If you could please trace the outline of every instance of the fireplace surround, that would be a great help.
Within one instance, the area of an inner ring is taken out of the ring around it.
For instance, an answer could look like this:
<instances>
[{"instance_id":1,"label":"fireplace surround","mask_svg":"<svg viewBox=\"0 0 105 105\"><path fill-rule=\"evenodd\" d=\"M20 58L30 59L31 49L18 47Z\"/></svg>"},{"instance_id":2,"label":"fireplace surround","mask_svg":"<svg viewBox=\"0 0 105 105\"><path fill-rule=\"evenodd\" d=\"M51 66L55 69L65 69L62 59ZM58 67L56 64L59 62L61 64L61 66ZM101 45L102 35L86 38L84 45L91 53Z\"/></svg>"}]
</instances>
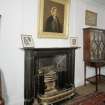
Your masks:
<instances>
[{"instance_id":1,"label":"fireplace surround","mask_svg":"<svg viewBox=\"0 0 105 105\"><path fill-rule=\"evenodd\" d=\"M67 98L75 94L74 78L75 64L75 49L78 47L72 47L70 48L25 48L23 49L25 53L25 61L24 80L24 105L32 105L34 101L34 99L37 99L38 102L44 105L46 104L50 104L55 103L62 100Z\"/></svg>"}]
</instances>

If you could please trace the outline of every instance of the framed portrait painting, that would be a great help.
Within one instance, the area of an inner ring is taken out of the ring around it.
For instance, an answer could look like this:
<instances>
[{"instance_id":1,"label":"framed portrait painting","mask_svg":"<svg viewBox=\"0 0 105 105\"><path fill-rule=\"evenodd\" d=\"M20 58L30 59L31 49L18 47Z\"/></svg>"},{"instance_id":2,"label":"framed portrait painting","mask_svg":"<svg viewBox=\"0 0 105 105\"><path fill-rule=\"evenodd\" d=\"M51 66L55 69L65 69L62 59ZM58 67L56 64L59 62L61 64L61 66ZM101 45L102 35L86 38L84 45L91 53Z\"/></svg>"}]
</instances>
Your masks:
<instances>
[{"instance_id":1,"label":"framed portrait painting","mask_svg":"<svg viewBox=\"0 0 105 105\"><path fill-rule=\"evenodd\" d=\"M68 22L69 10L70 0L40 0L40 10L39 25L39 34L38 32L39 37L48 38L67 38L68 30Z\"/></svg>"}]
</instances>

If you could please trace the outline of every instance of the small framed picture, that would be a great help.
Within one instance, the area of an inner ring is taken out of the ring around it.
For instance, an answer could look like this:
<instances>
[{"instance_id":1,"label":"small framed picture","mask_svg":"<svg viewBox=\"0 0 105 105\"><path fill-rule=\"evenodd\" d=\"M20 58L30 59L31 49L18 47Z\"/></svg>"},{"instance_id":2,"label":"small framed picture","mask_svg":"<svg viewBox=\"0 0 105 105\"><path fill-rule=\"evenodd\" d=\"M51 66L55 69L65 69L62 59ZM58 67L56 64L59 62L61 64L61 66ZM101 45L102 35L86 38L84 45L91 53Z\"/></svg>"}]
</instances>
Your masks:
<instances>
[{"instance_id":1,"label":"small framed picture","mask_svg":"<svg viewBox=\"0 0 105 105\"><path fill-rule=\"evenodd\" d=\"M34 42L32 36L33 35L26 35L22 34L21 37L22 43L24 48L25 47L34 47Z\"/></svg>"},{"instance_id":2,"label":"small framed picture","mask_svg":"<svg viewBox=\"0 0 105 105\"><path fill-rule=\"evenodd\" d=\"M97 16L98 14L92 11L88 10L86 10L85 13L85 25L93 26L97 26Z\"/></svg>"},{"instance_id":3,"label":"small framed picture","mask_svg":"<svg viewBox=\"0 0 105 105\"><path fill-rule=\"evenodd\" d=\"M77 47L78 43L78 38L76 37L70 37L70 46L73 47Z\"/></svg>"}]
</instances>

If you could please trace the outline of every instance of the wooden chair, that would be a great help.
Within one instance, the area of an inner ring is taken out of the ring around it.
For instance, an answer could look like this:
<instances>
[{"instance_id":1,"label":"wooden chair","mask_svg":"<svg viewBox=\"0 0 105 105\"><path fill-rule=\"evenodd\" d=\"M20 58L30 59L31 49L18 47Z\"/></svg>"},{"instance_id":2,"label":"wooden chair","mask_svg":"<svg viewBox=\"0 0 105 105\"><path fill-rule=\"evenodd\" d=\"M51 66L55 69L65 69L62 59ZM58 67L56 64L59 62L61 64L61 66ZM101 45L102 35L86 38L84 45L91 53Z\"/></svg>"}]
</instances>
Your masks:
<instances>
[{"instance_id":1,"label":"wooden chair","mask_svg":"<svg viewBox=\"0 0 105 105\"><path fill-rule=\"evenodd\" d=\"M4 101L2 97L2 92L1 79L1 71L0 73L0 105L4 105Z\"/></svg>"}]
</instances>

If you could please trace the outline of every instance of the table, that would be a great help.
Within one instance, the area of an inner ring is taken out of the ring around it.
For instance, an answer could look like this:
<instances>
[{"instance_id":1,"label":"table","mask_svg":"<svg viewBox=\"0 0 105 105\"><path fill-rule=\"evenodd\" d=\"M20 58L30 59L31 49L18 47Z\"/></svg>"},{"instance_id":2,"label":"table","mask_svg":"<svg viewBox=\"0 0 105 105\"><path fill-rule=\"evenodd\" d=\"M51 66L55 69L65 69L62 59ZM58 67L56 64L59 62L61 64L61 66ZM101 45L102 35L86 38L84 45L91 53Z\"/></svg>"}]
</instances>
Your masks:
<instances>
[{"instance_id":1,"label":"table","mask_svg":"<svg viewBox=\"0 0 105 105\"><path fill-rule=\"evenodd\" d=\"M85 62L84 67L84 85L86 85L86 81L90 81L88 82L95 84L96 90L97 92L98 90L98 84L100 81L101 79L102 81L105 80L105 76L103 75L101 75L101 67L105 66L105 61L103 60L93 60L89 62ZM95 76L88 78L86 78L86 74L87 66L94 67L95 69Z\"/></svg>"}]
</instances>

